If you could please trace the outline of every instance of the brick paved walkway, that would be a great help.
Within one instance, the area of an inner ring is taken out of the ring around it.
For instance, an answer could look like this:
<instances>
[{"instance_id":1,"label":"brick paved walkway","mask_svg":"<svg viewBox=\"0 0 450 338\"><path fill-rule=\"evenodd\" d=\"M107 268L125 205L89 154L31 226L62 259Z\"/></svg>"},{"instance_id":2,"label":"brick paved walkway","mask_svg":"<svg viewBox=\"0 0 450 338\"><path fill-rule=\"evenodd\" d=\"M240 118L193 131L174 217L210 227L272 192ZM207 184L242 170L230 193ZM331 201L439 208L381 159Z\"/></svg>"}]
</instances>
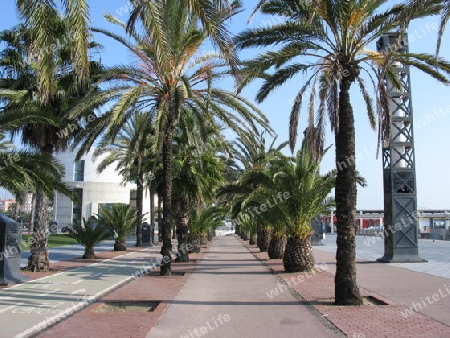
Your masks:
<instances>
[{"instance_id":1,"label":"brick paved walkway","mask_svg":"<svg viewBox=\"0 0 450 338\"><path fill-rule=\"evenodd\" d=\"M0 338L23 337L149 337L272 337L276 336L315 337L450 337L450 280L385 264L357 260L357 276L361 294L369 300L376 301L378 305L369 302L364 306L341 307L333 305L335 260L334 253L314 249L317 267L313 272L289 274L284 273L281 260L269 260L266 253L260 253L256 247L231 236L216 238L208 252L190 256L195 260L187 264L173 263L174 276L161 278L155 273L139 278L128 278L130 272L159 256L159 248L130 248L128 255L115 257L119 253L103 252L103 257L112 260L68 271L63 270L87 263L75 260L58 263L59 274L55 277L78 278L91 287L100 279L113 278L113 273L95 277L92 273L122 266L119 280L126 280L119 285L111 279L109 292L106 284L103 291L85 289L82 293L88 296L97 292L97 298L84 304L78 311L66 316L60 321L38 334L26 329L25 315L17 313L31 307L45 312L55 308L49 306L45 310L39 302L71 300L70 294L65 294L49 281L49 277L0 291ZM38 289L32 298L26 297L19 301L10 298L21 288L33 287ZM130 305L125 313L116 307L118 302ZM148 312L150 303L160 301L153 312ZM86 275L74 276L79 270ZM11 332L24 332L17 335Z\"/></svg>"}]
</instances>

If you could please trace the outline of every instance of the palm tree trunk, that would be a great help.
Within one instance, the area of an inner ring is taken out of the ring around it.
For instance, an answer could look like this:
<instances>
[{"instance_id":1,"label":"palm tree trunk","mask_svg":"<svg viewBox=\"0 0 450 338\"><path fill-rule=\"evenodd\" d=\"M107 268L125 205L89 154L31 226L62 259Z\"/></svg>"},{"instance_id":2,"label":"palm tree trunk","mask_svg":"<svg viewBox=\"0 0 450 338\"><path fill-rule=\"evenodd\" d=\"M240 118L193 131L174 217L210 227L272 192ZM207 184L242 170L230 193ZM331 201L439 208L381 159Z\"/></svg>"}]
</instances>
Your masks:
<instances>
[{"instance_id":1,"label":"palm tree trunk","mask_svg":"<svg viewBox=\"0 0 450 338\"><path fill-rule=\"evenodd\" d=\"M273 234L270 240L270 243L267 251L270 259L281 259L283 258L286 246L287 238L286 240L286 235L282 234L283 235Z\"/></svg>"},{"instance_id":2,"label":"palm tree trunk","mask_svg":"<svg viewBox=\"0 0 450 338\"><path fill-rule=\"evenodd\" d=\"M255 238L255 234L253 230L251 230L249 236L249 245L254 245L256 243Z\"/></svg>"},{"instance_id":3,"label":"palm tree trunk","mask_svg":"<svg viewBox=\"0 0 450 338\"><path fill-rule=\"evenodd\" d=\"M34 222L35 218L35 214L36 198L36 194L37 193L33 192L32 193L31 210L30 219L29 221L28 232L30 235Z\"/></svg>"},{"instance_id":4,"label":"palm tree trunk","mask_svg":"<svg viewBox=\"0 0 450 338\"><path fill-rule=\"evenodd\" d=\"M144 190L143 177L143 173L139 171L137 179L136 199L136 203L138 214L141 215L143 214L143 194ZM142 245L142 224L143 223L139 222L136 225L136 247L141 247Z\"/></svg>"},{"instance_id":5,"label":"palm tree trunk","mask_svg":"<svg viewBox=\"0 0 450 338\"><path fill-rule=\"evenodd\" d=\"M350 101L349 91L352 80L352 75L341 79L339 98L339 127L335 133L337 173L335 193L337 225L337 242L336 263L335 286L335 301L336 305L362 305L362 299L356 281L355 252L355 233L356 193L357 195L356 184L355 145L355 134L353 110ZM353 70L349 68L349 74L352 74Z\"/></svg>"},{"instance_id":6,"label":"palm tree trunk","mask_svg":"<svg viewBox=\"0 0 450 338\"><path fill-rule=\"evenodd\" d=\"M151 236L151 243L154 244L154 239L155 219L155 188L153 182L150 182L150 216Z\"/></svg>"},{"instance_id":7,"label":"palm tree trunk","mask_svg":"<svg viewBox=\"0 0 450 338\"><path fill-rule=\"evenodd\" d=\"M286 272L309 272L314 268L315 260L312 252L311 237L303 239L289 237L286 244L285 252L283 258L283 265Z\"/></svg>"},{"instance_id":8,"label":"palm tree trunk","mask_svg":"<svg viewBox=\"0 0 450 338\"><path fill-rule=\"evenodd\" d=\"M163 214L162 235L163 243L161 253L163 256L163 261L160 268L160 276L171 276L171 270L172 252L171 233L172 207L172 180L173 158L173 145L172 145L175 126L172 114L169 112L167 119L164 138L163 139Z\"/></svg>"},{"instance_id":9,"label":"palm tree trunk","mask_svg":"<svg viewBox=\"0 0 450 338\"><path fill-rule=\"evenodd\" d=\"M189 234L188 237L188 242L190 245L190 252L196 253L200 253L201 251L201 239L202 235L200 234Z\"/></svg>"},{"instance_id":10,"label":"palm tree trunk","mask_svg":"<svg viewBox=\"0 0 450 338\"><path fill-rule=\"evenodd\" d=\"M85 247L85 251L83 256L81 257L84 259L93 259L97 258L95 256L94 247Z\"/></svg>"},{"instance_id":11,"label":"palm tree trunk","mask_svg":"<svg viewBox=\"0 0 450 338\"><path fill-rule=\"evenodd\" d=\"M33 240L30 247L30 256L28 259L28 264L26 269L34 272L49 271L48 242L48 227L49 217L47 208L48 208L49 199L43 192L41 189L37 189L36 194L35 214L33 228Z\"/></svg>"},{"instance_id":12,"label":"palm tree trunk","mask_svg":"<svg viewBox=\"0 0 450 338\"><path fill-rule=\"evenodd\" d=\"M158 242L161 242L162 240L162 195L160 194L158 194Z\"/></svg>"},{"instance_id":13,"label":"palm tree trunk","mask_svg":"<svg viewBox=\"0 0 450 338\"><path fill-rule=\"evenodd\" d=\"M188 221L189 223L187 203L182 196L180 199L180 206L178 214L178 225L176 230L178 243L178 253L177 262L189 262L188 247L187 248L188 240L187 242L188 236Z\"/></svg>"},{"instance_id":14,"label":"palm tree trunk","mask_svg":"<svg viewBox=\"0 0 450 338\"><path fill-rule=\"evenodd\" d=\"M273 232L271 228L267 226L262 226L260 231L260 235L258 237L259 244L259 248L261 252L267 252L270 244L272 233Z\"/></svg>"},{"instance_id":15,"label":"palm tree trunk","mask_svg":"<svg viewBox=\"0 0 450 338\"><path fill-rule=\"evenodd\" d=\"M35 197L35 210L33 226L33 241L30 247L30 255L26 269L34 272L43 271L49 271L48 238L49 234L48 225L50 220L48 211L49 199L41 189L37 189ZM53 153L53 145L48 145L41 148L41 152L51 154Z\"/></svg>"}]
</instances>

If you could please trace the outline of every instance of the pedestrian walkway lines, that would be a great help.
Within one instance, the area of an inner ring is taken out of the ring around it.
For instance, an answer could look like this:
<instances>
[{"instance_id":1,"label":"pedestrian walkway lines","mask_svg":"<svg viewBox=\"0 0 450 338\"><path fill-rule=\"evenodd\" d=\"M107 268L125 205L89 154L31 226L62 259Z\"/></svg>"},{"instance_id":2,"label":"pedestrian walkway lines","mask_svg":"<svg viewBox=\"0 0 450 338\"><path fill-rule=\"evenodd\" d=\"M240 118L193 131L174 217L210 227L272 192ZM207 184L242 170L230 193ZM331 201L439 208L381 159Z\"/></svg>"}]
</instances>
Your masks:
<instances>
[{"instance_id":1,"label":"pedestrian walkway lines","mask_svg":"<svg viewBox=\"0 0 450 338\"><path fill-rule=\"evenodd\" d=\"M150 253L150 247L138 252L133 252L111 259L59 273L35 280L6 289L0 290L0 316L1 338L20 337L26 337L34 332L39 331L57 322L68 315L79 310L108 292L130 281L143 273L155 267L157 256L154 252Z\"/></svg>"}]
</instances>

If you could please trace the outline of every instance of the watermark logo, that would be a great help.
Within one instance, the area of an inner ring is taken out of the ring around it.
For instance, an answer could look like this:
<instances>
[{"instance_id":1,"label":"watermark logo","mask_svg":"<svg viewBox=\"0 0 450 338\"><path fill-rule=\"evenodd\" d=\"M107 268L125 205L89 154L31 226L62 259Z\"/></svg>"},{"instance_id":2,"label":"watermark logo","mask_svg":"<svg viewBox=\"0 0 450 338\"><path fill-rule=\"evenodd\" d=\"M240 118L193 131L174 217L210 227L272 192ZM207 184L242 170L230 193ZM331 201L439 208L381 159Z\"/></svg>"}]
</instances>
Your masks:
<instances>
[{"instance_id":1,"label":"watermark logo","mask_svg":"<svg viewBox=\"0 0 450 338\"><path fill-rule=\"evenodd\" d=\"M223 325L228 322L232 320L231 319L230 315L226 314L220 314L216 317L218 318L213 317L211 322L210 320L205 323L205 325L188 331L188 335L180 335L180 338L189 338L200 337L203 335L207 334Z\"/></svg>"}]
</instances>

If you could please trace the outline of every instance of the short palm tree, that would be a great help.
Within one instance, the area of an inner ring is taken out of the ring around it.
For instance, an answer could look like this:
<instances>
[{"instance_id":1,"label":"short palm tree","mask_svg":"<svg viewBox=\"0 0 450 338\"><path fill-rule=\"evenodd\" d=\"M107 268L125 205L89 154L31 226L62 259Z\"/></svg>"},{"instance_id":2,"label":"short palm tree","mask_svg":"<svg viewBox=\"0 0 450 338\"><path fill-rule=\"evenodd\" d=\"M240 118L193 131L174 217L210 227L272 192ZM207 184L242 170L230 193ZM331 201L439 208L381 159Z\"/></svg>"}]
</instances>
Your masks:
<instances>
[{"instance_id":1,"label":"short palm tree","mask_svg":"<svg viewBox=\"0 0 450 338\"><path fill-rule=\"evenodd\" d=\"M83 217L83 224L79 223L74 224L70 227L68 232L68 236L74 239L83 246L84 246L85 250L83 257L83 259L92 259L96 258L95 256L94 247L99 243L104 240L108 239L111 235L111 231L107 226L103 224L99 224L97 218L93 216L87 220Z\"/></svg>"},{"instance_id":2,"label":"short palm tree","mask_svg":"<svg viewBox=\"0 0 450 338\"><path fill-rule=\"evenodd\" d=\"M302 143L302 148L297 153L295 159L280 155L272 160L268 169L263 171L253 170L247 172L240 183L245 186L252 182L258 182L258 186L246 196L241 207L243 211L248 206L259 205L259 212L255 216L264 219L283 223L288 237L283 260L284 267L287 272L295 272L310 271L314 266L315 261L312 254L311 237L313 231L310 224L313 218L322 213L326 212L333 202L328 196L334 187L335 181L335 175L331 173L322 176L319 171L319 163L311 156L306 138ZM282 241L283 235L278 230L277 235Z\"/></svg>"},{"instance_id":3,"label":"short palm tree","mask_svg":"<svg viewBox=\"0 0 450 338\"><path fill-rule=\"evenodd\" d=\"M431 55L420 53L404 53L392 48L388 52L373 50L377 41L386 33L397 32L399 41L403 38L402 34L411 19L439 13L442 1L426 1L426 6L416 6L415 0L388 7L385 0L317 0L297 2L286 0L260 0L257 6L265 14L281 16L284 20L271 27L250 29L238 35L235 40L238 48L263 47L274 45L281 46L278 50L264 53L249 61L243 71L243 85L260 76L264 81L257 95L257 99L260 103L275 89L299 74L305 75L305 79L300 86L291 110L289 133L290 146L292 152L296 142L300 110L305 97L309 99L308 112L310 145L319 155L323 148L323 138L327 117L335 134L336 159L337 169L336 190L337 244L335 286L335 302L339 305L359 305L363 302L356 283L354 222L356 207L356 184L354 112L350 100L350 89L353 83L357 84L366 103L368 117L372 128L379 127L379 144L390 139L391 114L389 110L389 99L385 77L399 89L400 83L398 76L392 68L392 62L399 62L406 66L415 67L443 83L449 83L450 63ZM373 108L373 101L366 79L375 94L377 110ZM349 163L343 168L339 168L341 163Z\"/></svg>"},{"instance_id":4,"label":"short palm tree","mask_svg":"<svg viewBox=\"0 0 450 338\"><path fill-rule=\"evenodd\" d=\"M177 0L166 0L145 2L153 9L151 16L145 13L138 19L145 35L134 33L127 39L110 32L99 29L94 30L106 34L125 46L139 61L138 65L117 66L106 71L103 79L105 83L114 80L114 85L109 89L94 93L79 104L72 112L76 116L81 111L90 110L100 102L114 101L113 106L103 120L95 121L99 124L98 133L90 137L91 140L100 134L100 123L109 128L120 128L131 114L131 107L138 109L144 108L154 115L155 124L156 144L162 148L163 182L163 246L161 252L165 258L172 257L171 228L172 222L172 182L173 160L173 138L178 123L187 114L194 116L196 127L217 130L216 125L219 121L239 132L239 124L246 124L256 130L258 123L269 130L268 121L256 107L239 95L218 88L217 81L226 75L223 71L224 61L221 54L207 53L200 53L200 49L208 36L207 31L199 26L199 18L191 13L185 3ZM161 266L161 275L170 275L171 266L170 261ZM109 16L108 20L125 29L125 25ZM222 12L221 20L227 19L231 13L227 10Z\"/></svg>"},{"instance_id":5,"label":"short palm tree","mask_svg":"<svg viewBox=\"0 0 450 338\"><path fill-rule=\"evenodd\" d=\"M137 224L141 224L144 215L138 213L136 209L129 205L123 204L116 204L112 205L104 205L100 206L98 216L98 223L103 227L109 228L114 234L115 240L114 251L126 251L127 248L126 243L126 238L135 228Z\"/></svg>"}]
</instances>

